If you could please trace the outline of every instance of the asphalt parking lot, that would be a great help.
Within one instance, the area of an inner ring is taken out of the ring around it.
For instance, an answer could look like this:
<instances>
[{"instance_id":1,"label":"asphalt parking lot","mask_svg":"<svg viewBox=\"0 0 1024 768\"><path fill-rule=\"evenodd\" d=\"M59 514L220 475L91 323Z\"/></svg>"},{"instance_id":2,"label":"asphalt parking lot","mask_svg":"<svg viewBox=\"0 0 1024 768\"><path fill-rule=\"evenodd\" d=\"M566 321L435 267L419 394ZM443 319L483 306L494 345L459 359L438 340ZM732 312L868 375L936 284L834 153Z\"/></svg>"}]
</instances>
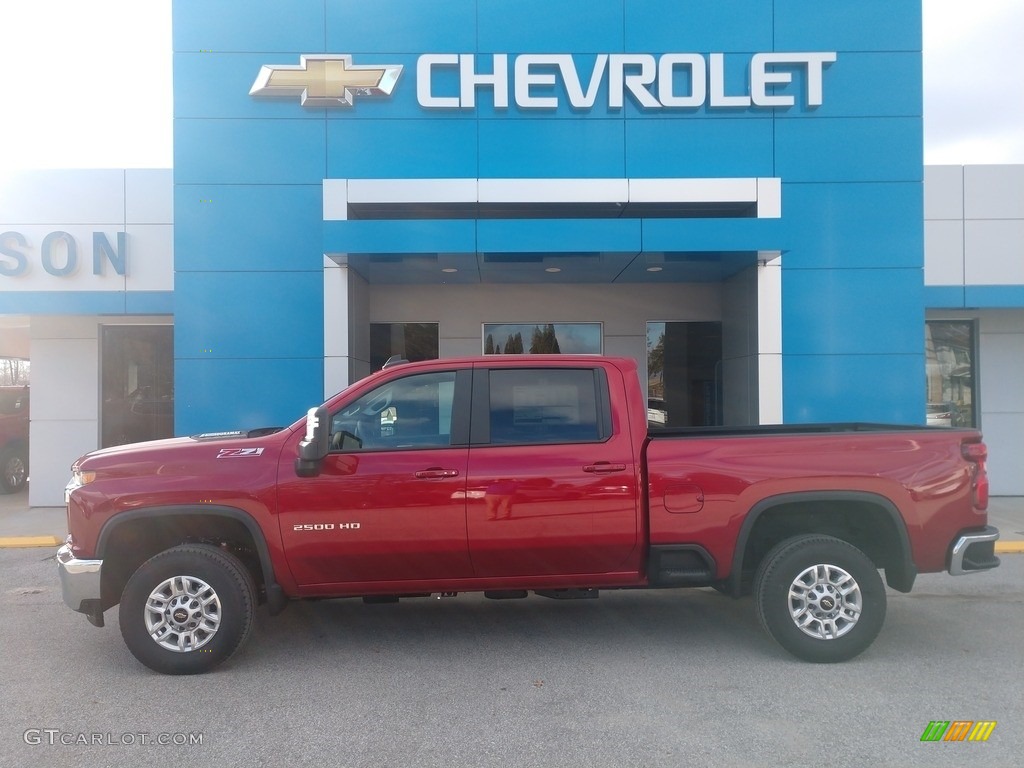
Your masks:
<instances>
[{"instance_id":1,"label":"asphalt parking lot","mask_svg":"<svg viewBox=\"0 0 1024 768\"><path fill-rule=\"evenodd\" d=\"M1024 556L1006 556L999 570L971 577L921 576L911 595L891 594L886 626L872 648L850 663L821 666L797 662L773 644L758 626L749 600L734 601L709 590L604 593L597 601L489 601L473 595L368 606L352 599L294 604L276 618L260 613L250 643L227 664L205 677L158 676L137 663L120 640L115 609L107 612L107 628L97 630L62 604L50 548L0 549L0 687L6 706L0 709L0 766L193 764L264 766L746 766L827 764L831 766L1016 766L1024 752L1024 654ZM924 730L933 721L995 721L988 742L921 742Z\"/></svg>"}]
</instances>

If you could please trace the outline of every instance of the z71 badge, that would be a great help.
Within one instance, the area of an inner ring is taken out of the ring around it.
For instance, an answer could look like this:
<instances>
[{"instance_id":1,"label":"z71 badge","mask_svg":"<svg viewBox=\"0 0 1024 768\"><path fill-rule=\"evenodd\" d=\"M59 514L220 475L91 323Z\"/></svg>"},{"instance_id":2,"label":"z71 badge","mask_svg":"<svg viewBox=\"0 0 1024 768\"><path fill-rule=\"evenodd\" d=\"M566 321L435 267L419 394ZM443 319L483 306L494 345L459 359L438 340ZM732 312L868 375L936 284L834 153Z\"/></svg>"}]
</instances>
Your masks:
<instances>
[{"instance_id":1,"label":"z71 badge","mask_svg":"<svg viewBox=\"0 0 1024 768\"><path fill-rule=\"evenodd\" d=\"M236 458L260 456L264 450L261 446L256 448L229 448L221 449L216 458L220 459L225 458Z\"/></svg>"}]
</instances>

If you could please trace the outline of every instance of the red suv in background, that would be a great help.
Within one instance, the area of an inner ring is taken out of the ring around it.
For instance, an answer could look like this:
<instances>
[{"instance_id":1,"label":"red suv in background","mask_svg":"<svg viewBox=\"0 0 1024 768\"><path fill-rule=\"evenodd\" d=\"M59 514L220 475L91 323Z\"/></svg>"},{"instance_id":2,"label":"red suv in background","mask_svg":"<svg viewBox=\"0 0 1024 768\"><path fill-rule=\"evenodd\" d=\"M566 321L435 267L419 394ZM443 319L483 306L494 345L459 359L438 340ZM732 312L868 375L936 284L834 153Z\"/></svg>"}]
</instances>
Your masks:
<instances>
[{"instance_id":1,"label":"red suv in background","mask_svg":"<svg viewBox=\"0 0 1024 768\"><path fill-rule=\"evenodd\" d=\"M0 493L15 493L24 488L29 476L29 386L0 386Z\"/></svg>"}]
</instances>

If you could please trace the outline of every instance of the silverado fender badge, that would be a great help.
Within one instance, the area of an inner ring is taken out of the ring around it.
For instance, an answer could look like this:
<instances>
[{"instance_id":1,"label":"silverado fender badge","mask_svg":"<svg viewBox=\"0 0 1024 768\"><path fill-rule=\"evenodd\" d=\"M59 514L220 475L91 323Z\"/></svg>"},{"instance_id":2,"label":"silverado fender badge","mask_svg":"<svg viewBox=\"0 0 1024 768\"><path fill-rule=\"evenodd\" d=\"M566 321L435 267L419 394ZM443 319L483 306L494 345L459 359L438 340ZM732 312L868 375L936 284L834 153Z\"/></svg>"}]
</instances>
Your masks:
<instances>
[{"instance_id":1,"label":"silverado fender badge","mask_svg":"<svg viewBox=\"0 0 1024 768\"><path fill-rule=\"evenodd\" d=\"M218 459L227 458L236 458L260 456L264 450L262 446L255 448L227 448L221 449L216 458Z\"/></svg>"}]
</instances>

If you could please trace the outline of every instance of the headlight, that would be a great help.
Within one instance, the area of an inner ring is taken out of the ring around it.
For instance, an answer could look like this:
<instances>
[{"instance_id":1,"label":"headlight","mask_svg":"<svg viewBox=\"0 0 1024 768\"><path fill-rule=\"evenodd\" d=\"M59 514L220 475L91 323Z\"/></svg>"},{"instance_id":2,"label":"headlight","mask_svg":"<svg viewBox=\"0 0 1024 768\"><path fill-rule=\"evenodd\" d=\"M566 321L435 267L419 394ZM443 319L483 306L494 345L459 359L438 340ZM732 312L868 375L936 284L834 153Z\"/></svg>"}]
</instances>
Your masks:
<instances>
[{"instance_id":1,"label":"headlight","mask_svg":"<svg viewBox=\"0 0 1024 768\"><path fill-rule=\"evenodd\" d=\"M70 499L70 494L75 490L94 481L97 474L93 471L82 471L75 468L73 471L72 476L65 488L65 503L69 503Z\"/></svg>"}]
</instances>

